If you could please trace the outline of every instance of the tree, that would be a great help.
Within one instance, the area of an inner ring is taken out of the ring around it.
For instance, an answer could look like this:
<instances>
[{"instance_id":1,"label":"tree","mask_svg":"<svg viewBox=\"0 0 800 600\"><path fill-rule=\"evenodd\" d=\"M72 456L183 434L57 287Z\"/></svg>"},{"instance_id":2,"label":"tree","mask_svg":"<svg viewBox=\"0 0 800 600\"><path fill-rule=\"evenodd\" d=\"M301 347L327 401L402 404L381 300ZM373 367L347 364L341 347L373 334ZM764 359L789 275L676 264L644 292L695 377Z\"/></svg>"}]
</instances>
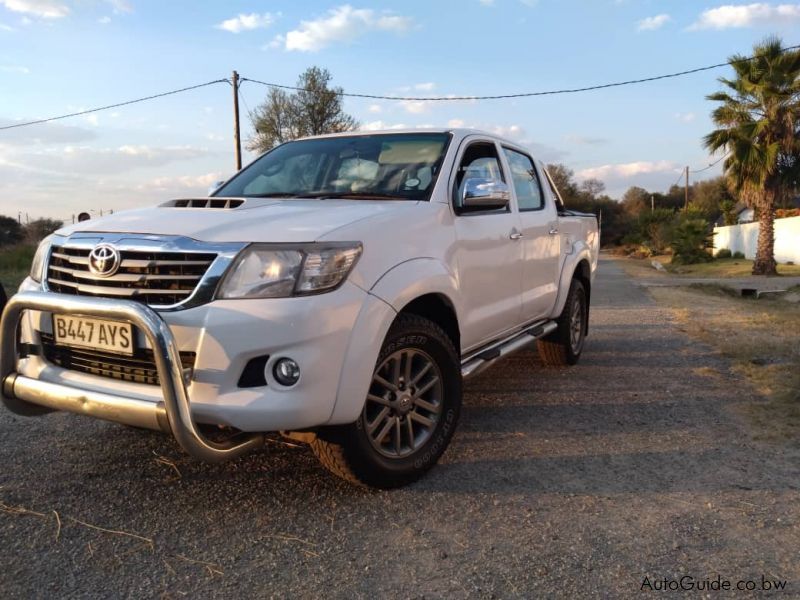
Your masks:
<instances>
[{"instance_id":1,"label":"tree","mask_svg":"<svg viewBox=\"0 0 800 600\"><path fill-rule=\"evenodd\" d=\"M720 176L712 179L697 182L691 186L690 201L690 207L694 207L700 211L706 219L713 222L717 220L720 216L724 216L727 211L735 207L736 202L730 192L725 178Z\"/></svg>"},{"instance_id":2,"label":"tree","mask_svg":"<svg viewBox=\"0 0 800 600\"><path fill-rule=\"evenodd\" d=\"M627 190L623 196L621 203L626 213L631 217L638 218L641 213L650 208L650 200L652 195L646 190L640 187L633 186Z\"/></svg>"},{"instance_id":3,"label":"tree","mask_svg":"<svg viewBox=\"0 0 800 600\"><path fill-rule=\"evenodd\" d=\"M605 191L606 187L604 183L598 179L594 178L590 178L583 181L580 185L580 191L590 197L595 198L601 195Z\"/></svg>"},{"instance_id":4,"label":"tree","mask_svg":"<svg viewBox=\"0 0 800 600\"><path fill-rule=\"evenodd\" d=\"M0 246L16 244L22 240L23 236L23 232L21 227L17 220L10 217L0 215Z\"/></svg>"},{"instance_id":5,"label":"tree","mask_svg":"<svg viewBox=\"0 0 800 600\"><path fill-rule=\"evenodd\" d=\"M50 234L63 227L63 222L57 220L46 218L41 218L30 222L25 227L25 235L28 241L33 243L37 243Z\"/></svg>"},{"instance_id":6,"label":"tree","mask_svg":"<svg viewBox=\"0 0 800 600\"><path fill-rule=\"evenodd\" d=\"M759 230L756 255L752 271L754 275L777 275L774 254L774 214L776 199L797 181L800 168L800 51L785 51L779 39L770 37L762 43L755 46L752 61L738 55L729 58L736 74L734 79L720 78L720 82L729 89L709 95L707 99L720 103L712 112L712 117L718 128L704 137L705 146L713 151L724 150L727 154L723 169L735 189L748 204L754 206L759 216Z\"/></svg>"},{"instance_id":7,"label":"tree","mask_svg":"<svg viewBox=\"0 0 800 600\"><path fill-rule=\"evenodd\" d=\"M547 169L556 187L560 193L565 204L578 195L578 190L577 185L574 181L574 172L563 164L548 164Z\"/></svg>"},{"instance_id":8,"label":"tree","mask_svg":"<svg viewBox=\"0 0 800 600\"><path fill-rule=\"evenodd\" d=\"M290 93L278 88L271 88L264 103L257 107L250 120L256 132L249 142L250 149L263 152L289 140L312 135L349 131L357 128L358 122L342 110L342 87L330 88L332 76L326 68L310 67L299 78L297 82L298 91Z\"/></svg>"}]
</instances>

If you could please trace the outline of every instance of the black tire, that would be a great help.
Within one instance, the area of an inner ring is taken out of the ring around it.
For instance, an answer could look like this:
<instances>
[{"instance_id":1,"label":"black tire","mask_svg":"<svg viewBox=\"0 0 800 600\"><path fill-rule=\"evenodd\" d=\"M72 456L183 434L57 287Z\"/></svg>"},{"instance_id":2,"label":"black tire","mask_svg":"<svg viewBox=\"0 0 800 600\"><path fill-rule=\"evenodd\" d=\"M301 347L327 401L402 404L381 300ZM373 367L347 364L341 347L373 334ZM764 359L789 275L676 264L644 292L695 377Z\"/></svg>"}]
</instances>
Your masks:
<instances>
[{"instance_id":1,"label":"black tire","mask_svg":"<svg viewBox=\"0 0 800 600\"><path fill-rule=\"evenodd\" d=\"M537 341L539 355L543 363L548 366L562 366L573 365L578 362L583 348L587 330L588 301L582 281L573 278L564 307L557 321L558 327L553 333Z\"/></svg>"},{"instance_id":2,"label":"black tire","mask_svg":"<svg viewBox=\"0 0 800 600\"><path fill-rule=\"evenodd\" d=\"M352 424L323 429L311 444L312 450L324 466L337 476L358 485L386 489L400 487L418 479L434 466L449 444L459 419L462 397L459 355L447 334L435 323L414 314L400 314L385 339L375 366L375 372L364 408L358 420ZM403 375L393 380L388 375L390 371L397 375L401 370L410 376L406 386ZM394 385L394 391L390 388L384 382Z\"/></svg>"}]
</instances>

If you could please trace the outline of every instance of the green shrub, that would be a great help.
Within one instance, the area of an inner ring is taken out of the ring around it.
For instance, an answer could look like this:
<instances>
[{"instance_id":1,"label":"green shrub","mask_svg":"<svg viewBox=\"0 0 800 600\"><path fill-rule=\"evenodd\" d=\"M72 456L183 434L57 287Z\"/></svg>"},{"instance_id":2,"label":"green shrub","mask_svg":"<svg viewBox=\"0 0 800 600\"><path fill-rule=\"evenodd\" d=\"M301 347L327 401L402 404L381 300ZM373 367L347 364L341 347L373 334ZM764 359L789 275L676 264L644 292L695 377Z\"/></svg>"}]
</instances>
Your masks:
<instances>
[{"instance_id":1,"label":"green shrub","mask_svg":"<svg viewBox=\"0 0 800 600\"><path fill-rule=\"evenodd\" d=\"M653 211L644 212L639 215L638 226L640 236L654 254L663 254L670 245L675 218L675 213L672 209L658 208Z\"/></svg>"},{"instance_id":2,"label":"green shrub","mask_svg":"<svg viewBox=\"0 0 800 600\"><path fill-rule=\"evenodd\" d=\"M746 257L745 256L742 252L738 251L733 253L732 258L737 259L743 259Z\"/></svg>"},{"instance_id":3,"label":"green shrub","mask_svg":"<svg viewBox=\"0 0 800 600\"><path fill-rule=\"evenodd\" d=\"M692 264L711 261L713 258L707 249L711 247L712 235L705 220L689 216L679 219L679 223L673 228L670 245L673 250L672 264Z\"/></svg>"},{"instance_id":4,"label":"green shrub","mask_svg":"<svg viewBox=\"0 0 800 600\"><path fill-rule=\"evenodd\" d=\"M727 258L731 258L732 256L730 249L725 248L721 248L723 249L718 250L715 255L715 258L720 259Z\"/></svg>"}]
</instances>

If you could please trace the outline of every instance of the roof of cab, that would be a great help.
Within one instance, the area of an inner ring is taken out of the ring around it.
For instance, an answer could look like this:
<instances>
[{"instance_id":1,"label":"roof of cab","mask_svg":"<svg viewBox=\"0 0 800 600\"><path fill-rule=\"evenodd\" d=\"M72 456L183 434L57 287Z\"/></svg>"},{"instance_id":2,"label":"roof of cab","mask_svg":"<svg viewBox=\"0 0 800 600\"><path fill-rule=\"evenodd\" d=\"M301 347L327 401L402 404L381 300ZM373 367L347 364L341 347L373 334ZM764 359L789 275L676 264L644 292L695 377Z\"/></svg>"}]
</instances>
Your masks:
<instances>
[{"instance_id":1,"label":"roof of cab","mask_svg":"<svg viewBox=\"0 0 800 600\"><path fill-rule=\"evenodd\" d=\"M490 132L477 129L465 128L397 128L395 129L373 130L363 130L324 134L315 136L310 136L302 139L314 139L336 137L367 136L373 135L396 134L425 133L448 133L459 139L472 135L476 135L485 136L514 146L521 147L519 143L513 141Z\"/></svg>"}]
</instances>

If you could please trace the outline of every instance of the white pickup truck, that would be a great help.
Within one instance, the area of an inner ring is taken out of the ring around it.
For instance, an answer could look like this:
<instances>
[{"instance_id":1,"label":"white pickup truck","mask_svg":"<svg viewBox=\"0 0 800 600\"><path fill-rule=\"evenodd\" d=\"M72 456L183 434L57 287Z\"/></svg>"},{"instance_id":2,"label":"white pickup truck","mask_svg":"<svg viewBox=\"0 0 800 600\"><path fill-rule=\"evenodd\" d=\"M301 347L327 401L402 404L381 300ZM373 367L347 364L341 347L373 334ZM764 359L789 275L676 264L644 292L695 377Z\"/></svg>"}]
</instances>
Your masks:
<instances>
[{"instance_id":1,"label":"white pickup truck","mask_svg":"<svg viewBox=\"0 0 800 600\"><path fill-rule=\"evenodd\" d=\"M566 210L545 168L516 143L472 130L414 130L339 134L292 141L265 153L206 198L176 200L66 227L41 242L28 277L6 307L0 325L0 379L3 403L16 414L33 415L62 410L171 433L188 454L206 461L228 460L263 444L265 432L277 432L308 443L325 466L348 481L376 487L395 487L414 481L437 462L453 436L461 409L462 382L509 353L537 342L544 364L565 365L578 361L588 329L589 304L600 244L596 218Z\"/></svg>"}]
</instances>

